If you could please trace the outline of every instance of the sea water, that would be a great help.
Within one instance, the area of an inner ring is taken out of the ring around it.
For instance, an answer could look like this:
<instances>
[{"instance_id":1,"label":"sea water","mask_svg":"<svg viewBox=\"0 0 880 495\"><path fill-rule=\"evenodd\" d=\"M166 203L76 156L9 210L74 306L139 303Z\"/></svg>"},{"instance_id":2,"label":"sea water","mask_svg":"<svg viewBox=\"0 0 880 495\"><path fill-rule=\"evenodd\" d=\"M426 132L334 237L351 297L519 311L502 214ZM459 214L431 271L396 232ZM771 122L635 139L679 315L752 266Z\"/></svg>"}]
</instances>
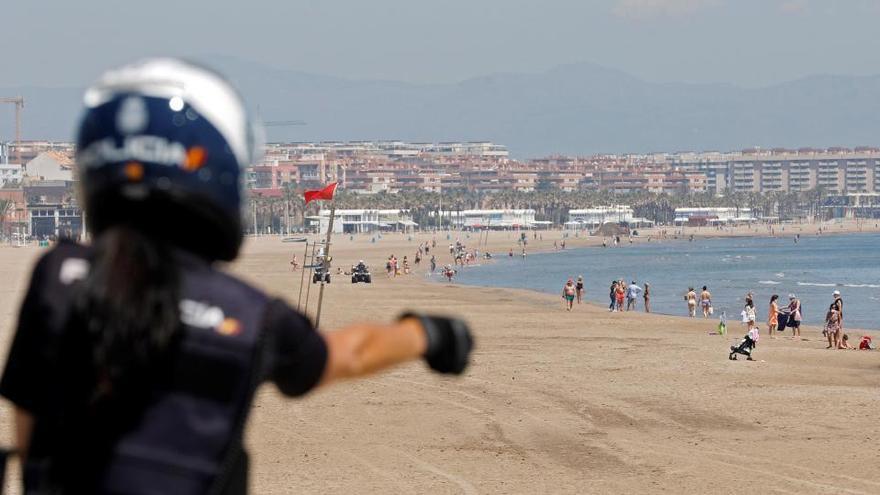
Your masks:
<instances>
[{"instance_id":1,"label":"sea water","mask_svg":"<svg viewBox=\"0 0 880 495\"><path fill-rule=\"evenodd\" d=\"M724 311L730 323L739 321L746 293L753 292L759 322L764 329L771 295L778 294L780 307L788 305L788 294L796 294L802 301L805 325L821 325L835 290L840 290L844 301L844 323L847 328L875 329L879 328L877 313L880 308L880 234L849 234L843 235L801 236L797 243L793 236L773 238L729 238L653 241L630 244L624 238L620 247L592 247L531 254L522 259L519 247L511 240L515 256L510 259L506 253L493 253L496 263L462 268L455 278L458 283L485 286L519 288L559 294L568 278L585 277L586 300L608 306L611 280L635 281L641 286L650 282L652 312L687 316L687 305L683 297L689 287L694 287L698 296L703 285L708 286L712 296L716 320ZM643 299L638 298L638 310L643 312Z\"/></svg>"}]
</instances>

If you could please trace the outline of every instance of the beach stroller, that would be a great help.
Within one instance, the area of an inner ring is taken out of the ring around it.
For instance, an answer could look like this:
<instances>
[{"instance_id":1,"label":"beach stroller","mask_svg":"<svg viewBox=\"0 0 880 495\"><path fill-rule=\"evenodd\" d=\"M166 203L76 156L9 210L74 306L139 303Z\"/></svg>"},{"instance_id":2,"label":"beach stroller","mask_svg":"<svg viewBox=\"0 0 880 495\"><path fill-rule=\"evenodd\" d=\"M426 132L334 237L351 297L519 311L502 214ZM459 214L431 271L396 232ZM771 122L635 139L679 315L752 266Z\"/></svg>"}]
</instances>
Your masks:
<instances>
[{"instance_id":1,"label":"beach stroller","mask_svg":"<svg viewBox=\"0 0 880 495\"><path fill-rule=\"evenodd\" d=\"M752 351L756 346L758 338L758 333L757 329L753 328L744 336L739 345L734 346L730 346L729 360L737 360L736 354L741 354L747 356L747 360L753 360L751 355Z\"/></svg>"}]
</instances>

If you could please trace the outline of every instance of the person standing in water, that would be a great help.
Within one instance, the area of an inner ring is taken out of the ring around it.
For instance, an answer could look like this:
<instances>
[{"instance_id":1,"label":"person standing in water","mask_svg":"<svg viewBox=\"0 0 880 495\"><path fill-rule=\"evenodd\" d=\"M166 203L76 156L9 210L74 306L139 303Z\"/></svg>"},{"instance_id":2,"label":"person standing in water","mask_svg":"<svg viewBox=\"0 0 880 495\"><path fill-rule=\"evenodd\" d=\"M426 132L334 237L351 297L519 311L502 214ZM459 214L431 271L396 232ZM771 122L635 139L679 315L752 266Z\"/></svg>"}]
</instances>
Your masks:
<instances>
[{"instance_id":1,"label":"person standing in water","mask_svg":"<svg viewBox=\"0 0 880 495\"><path fill-rule=\"evenodd\" d=\"M646 313L651 313L650 302L650 284L645 281L643 293L644 305L644 309Z\"/></svg>"},{"instance_id":2,"label":"person standing in water","mask_svg":"<svg viewBox=\"0 0 880 495\"><path fill-rule=\"evenodd\" d=\"M689 316L693 318L696 315L697 297L693 287L690 287L684 298L687 303L688 307L688 312Z\"/></svg>"},{"instance_id":3,"label":"person standing in water","mask_svg":"<svg viewBox=\"0 0 880 495\"><path fill-rule=\"evenodd\" d=\"M562 297L565 302L567 311L571 311L572 309L576 294L576 288L572 279L569 278L562 291Z\"/></svg>"}]
</instances>

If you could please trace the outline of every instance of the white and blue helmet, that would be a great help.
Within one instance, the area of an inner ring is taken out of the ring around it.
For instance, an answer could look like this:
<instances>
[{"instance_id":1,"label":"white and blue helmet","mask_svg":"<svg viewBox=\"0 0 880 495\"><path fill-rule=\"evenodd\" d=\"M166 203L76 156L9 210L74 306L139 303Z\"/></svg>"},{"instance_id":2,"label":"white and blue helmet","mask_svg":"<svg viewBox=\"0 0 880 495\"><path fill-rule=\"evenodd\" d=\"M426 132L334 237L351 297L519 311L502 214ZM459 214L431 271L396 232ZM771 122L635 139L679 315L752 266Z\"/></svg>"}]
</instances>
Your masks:
<instances>
[{"instance_id":1,"label":"white and blue helmet","mask_svg":"<svg viewBox=\"0 0 880 495\"><path fill-rule=\"evenodd\" d=\"M229 260L236 256L242 240L241 211L241 169L259 160L258 128L254 126L239 95L222 76L206 68L176 59L160 58L147 60L106 72L84 95L86 109L78 130L77 145L77 163L89 228L95 235L114 225L125 225L164 239L210 259Z\"/></svg>"}]
</instances>

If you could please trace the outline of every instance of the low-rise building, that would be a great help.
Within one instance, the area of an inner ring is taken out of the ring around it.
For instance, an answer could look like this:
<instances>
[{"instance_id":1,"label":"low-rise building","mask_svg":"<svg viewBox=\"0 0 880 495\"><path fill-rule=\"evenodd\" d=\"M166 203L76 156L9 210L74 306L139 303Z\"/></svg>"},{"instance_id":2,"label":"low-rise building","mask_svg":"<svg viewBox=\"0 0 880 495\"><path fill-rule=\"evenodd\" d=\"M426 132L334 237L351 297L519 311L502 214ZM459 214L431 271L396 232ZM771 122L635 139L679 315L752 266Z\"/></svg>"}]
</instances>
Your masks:
<instances>
[{"instance_id":1,"label":"low-rise building","mask_svg":"<svg viewBox=\"0 0 880 495\"><path fill-rule=\"evenodd\" d=\"M382 209L337 209L334 214L333 233L342 234L365 233L381 231L405 231L414 229L417 225L408 210ZM322 233L326 232L330 223L330 209L322 209L317 216L306 217L312 227L317 227L318 231Z\"/></svg>"},{"instance_id":2,"label":"low-rise building","mask_svg":"<svg viewBox=\"0 0 880 495\"><path fill-rule=\"evenodd\" d=\"M757 220L752 214L752 210L748 208L730 207L694 207L692 208L676 208L674 212L675 217L674 221L676 225L705 225L752 222Z\"/></svg>"},{"instance_id":3,"label":"low-rise building","mask_svg":"<svg viewBox=\"0 0 880 495\"><path fill-rule=\"evenodd\" d=\"M73 159L67 154L57 151L44 151L26 163L25 169L25 174L31 179L41 181L74 181L74 176L73 170L74 166Z\"/></svg>"}]
</instances>

